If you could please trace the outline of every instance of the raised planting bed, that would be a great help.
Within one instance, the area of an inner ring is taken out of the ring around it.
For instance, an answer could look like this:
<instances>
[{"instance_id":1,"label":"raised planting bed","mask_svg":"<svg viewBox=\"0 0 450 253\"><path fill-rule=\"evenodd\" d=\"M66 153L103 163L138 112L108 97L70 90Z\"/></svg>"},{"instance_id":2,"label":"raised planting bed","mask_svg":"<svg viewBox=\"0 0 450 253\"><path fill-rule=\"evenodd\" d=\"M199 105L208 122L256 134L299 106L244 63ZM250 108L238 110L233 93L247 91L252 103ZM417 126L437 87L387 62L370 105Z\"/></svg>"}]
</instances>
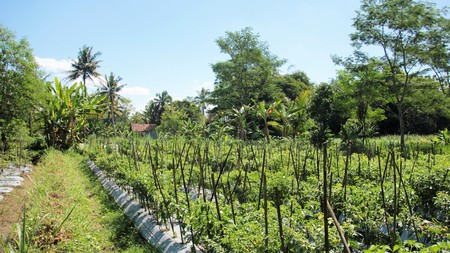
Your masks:
<instances>
[{"instance_id":1,"label":"raised planting bed","mask_svg":"<svg viewBox=\"0 0 450 253\"><path fill-rule=\"evenodd\" d=\"M162 226L157 223L152 214L143 208L128 192L117 185L112 178L108 178L105 173L96 166L92 161L88 161L88 165L90 169L98 178L102 185L115 200L117 204L121 207L127 216L134 221L135 226L146 240L163 252L171 253L180 252L202 252L198 249L192 250L192 244L185 244L181 242L180 236L176 236L180 234L180 227L177 225L174 226L175 232L165 226Z\"/></svg>"}]
</instances>

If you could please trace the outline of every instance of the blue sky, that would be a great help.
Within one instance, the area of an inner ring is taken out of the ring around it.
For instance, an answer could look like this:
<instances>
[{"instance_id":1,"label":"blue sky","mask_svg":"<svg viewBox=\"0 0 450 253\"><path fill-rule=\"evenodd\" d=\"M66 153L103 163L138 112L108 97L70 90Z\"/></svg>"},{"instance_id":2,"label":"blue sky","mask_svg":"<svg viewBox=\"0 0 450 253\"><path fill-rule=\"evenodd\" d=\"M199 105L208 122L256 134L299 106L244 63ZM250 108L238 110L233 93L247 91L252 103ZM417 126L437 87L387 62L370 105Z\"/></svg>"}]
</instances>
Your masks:
<instances>
[{"instance_id":1,"label":"blue sky","mask_svg":"<svg viewBox=\"0 0 450 253\"><path fill-rule=\"evenodd\" d=\"M227 55L221 54L215 40L227 31L238 31L246 27L252 27L254 32L259 34L261 40L267 42L272 53L288 61L280 70L284 73L302 69L315 83L325 82L334 77L338 67L333 64L330 55L349 56L352 51L350 44L349 34L353 32L352 19L360 5L359 0L332 0L312 1L290 0L265 0L255 1L233 0L193 0L189 1L175 0L164 1L106 0L27 0L3 0L0 9L0 23L15 32L16 36L26 38L30 43L36 58L43 70L56 76L63 77L70 66L71 59L75 59L80 48L84 45L92 46L95 51L101 51L101 67L97 70L104 75L112 72L121 76L127 85L122 95L130 99L136 110L142 110L151 98L165 90L175 99L182 99L188 96L193 96L203 87L212 90L215 77L209 65L227 59ZM437 0L437 7L442 7L447 3L443 0Z\"/></svg>"}]
</instances>

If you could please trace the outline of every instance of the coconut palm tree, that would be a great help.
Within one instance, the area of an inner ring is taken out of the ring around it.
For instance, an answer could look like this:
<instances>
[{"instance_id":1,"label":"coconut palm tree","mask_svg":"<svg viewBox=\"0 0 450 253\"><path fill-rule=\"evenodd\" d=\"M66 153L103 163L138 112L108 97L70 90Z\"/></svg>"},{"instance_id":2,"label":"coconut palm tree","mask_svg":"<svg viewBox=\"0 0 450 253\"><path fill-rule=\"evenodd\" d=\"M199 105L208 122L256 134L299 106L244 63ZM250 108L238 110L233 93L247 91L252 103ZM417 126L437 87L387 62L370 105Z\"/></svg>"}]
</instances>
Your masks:
<instances>
[{"instance_id":1,"label":"coconut palm tree","mask_svg":"<svg viewBox=\"0 0 450 253\"><path fill-rule=\"evenodd\" d=\"M167 106L171 104L173 99L172 98L168 93L167 91L163 91L162 93L157 93L155 98L153 99L154 105L154 114L155 124L161 124L161 116L167 107Z\"/></svg>"},{"instance_id":2,"label":"coconut palm tree","mask_svg":"<svg viewBox=\"0 0 450 253\"><path fill-rule=\"evenodd\" d=\"M204 116L208 101L211 93L209 90L203 87L200 91L197 91L197 96L195 96L194 100L196 103L200 108Z\"/></svg>"},{"instance_id":3,"label":"coconut palm tree","mask_svg":"<svg viewBox=\"0 0 450 253\"><path fill-rule=\"evenodd\" d=\"M116 76L112 71L109 76L105 75L105 81L101 82L99 89L97 93L106 97L110 112L109 115L109 120L113 126L114 136L116 137L115 119L116 111L116 105L124 98L118 94L123 88L127 84L119 84L122 80L121 76Z\"/></svg>"},{"instance_id":4,"label":"coconut palm tree","mask_svg":"<svg viewBox=\"0 0 450 253\"><path fill-rule=\"evenodd\" d=\"M99 66L100 60L97 59L101 54L101 52L92 53L92 47L87 47L89 46L84 45L80 50L78 54L77 60L73 60L72 64L72 70L68 71L68 75L67 79L72 81L77 79L77 78L81 77L83 81L83 84L86 88L86 79L93 80L93 77L97 77L101 74L96 71Z\"/></svg>"}]
</instances>

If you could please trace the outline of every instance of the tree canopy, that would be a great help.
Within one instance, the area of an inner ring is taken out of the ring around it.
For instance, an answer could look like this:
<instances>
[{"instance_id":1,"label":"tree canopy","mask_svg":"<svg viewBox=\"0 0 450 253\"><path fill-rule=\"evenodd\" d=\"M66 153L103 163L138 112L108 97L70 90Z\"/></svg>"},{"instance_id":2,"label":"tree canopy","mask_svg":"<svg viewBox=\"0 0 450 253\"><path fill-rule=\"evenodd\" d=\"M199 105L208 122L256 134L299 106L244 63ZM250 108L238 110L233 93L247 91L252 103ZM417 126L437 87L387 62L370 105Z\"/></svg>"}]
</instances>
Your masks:
<instances>
[{"instance_id":1,"label":"tree canopy","mask_svg":"<svg viewBox=\"0 0 450 253\"><path fill-rule=\"evenodd\" d=\"M123 102L124 98L118 93L127 85L119 83L123 80L120 76L116 76L112 71L109 76L105 75L105 81L101 83L98 93L99 95L103 95L107 104L109 108L109 112L108 116L113 127L113 132L115 137L117 136L115 122L116 115L118 114L119 104Z\"/></svg>"},{"instance_id":2,"label":"tree canopy","mask_svg":"<svg viewBox=\"0 0 450 253\"><path fill-rule=\"evenodd\" d=\"M396 107L394 112L398 117L402 148L404 144L405 124L404 120L406 112L405 107L405 98L409 93L415 80L423 73L423 68L422 63L431 61L426 59L430 57L427 53L429 50L429 38L436 35L440 30L443 34L445 29L436 29L444 18L439 10L434 8L432 4L410 0L362 0L361 7L354 19L353 25L356 30L351 36L354 45L358 50L364 45L370 45L380 47L383 53L379 58L386 66L384 70L385 76L385 82L383 82L387 91L386 95Z\"/></svg>"},{"instance_id":3,"label":"tree canopy","mask_svg":"<svg viewBox=\"0 0 450 253\"><path fill-rule=\"evenodd\" d=\"M86 85L86 80L88 79L93 80L93 77L98 77L102 75L96 71L101 61L97 59L101 54L100 52L92 53L93 48L88 46L84 45L79 51L77 59L73 61L71 65L73 69L69 72L68 79L72 81L76 80L77 78L81 77L84 85Z\"/></svg>"},{"instance_id":4,"label":"tree canopy","mask_svg":"<svg viewBox=\"0 0 450 253\"><path fill-rule=\"evenodd\" d=\"M272 78L278 74L277 68L283 65L285 61L280 59L270 53L267 43L260 41L258 34L254 34L251 28L247 27L237 32L226 32L226 36L218 38L216 42L219 47L221 52L226 54L231 58L223 62L218 62L212 65L212 69L216 76L216 80L214 89L211 94L211 98L212 104L216 106L216 111L229 110L234 107L239 108L245 105L249 105L255 101L265 101L272 102L281 97L281 91L274 84Z\"/></svg>"},{"instance_id":5,"label":"tree canopy","mask_svg":"<svg viewBox=\"0 0 450 253\"><path fill-rule=\"evenodd\" d=\"M143 112L135 112L133 120L128 117L132 110L127 100L118 94L124 86L120 77L111 72L93 96L87 96L86 80L99 76L100 53L85 45L80 49L67 79L72 81L81 78L82 84L63 85L58 81L48 84L45 90L28 43L24 40L17 41L12 33L1 26L0 79L1 83L0 126L3 150L7 149L8 139L12 138L12 131L18 127L32 129L33 122L37 121L33 129L43 129L48 144L64 148L86 136L90 133L111 134L107 125L111 125L115 136L127 131L130 120L160 125L159 130L174 134L191 134L198 129L197 135L207 133L214 137L230 135L243 140L264 138L268 141L275 136L286 138L301 136L312 136L319 142L326 141L329 133L360 137L365 138L379 133L386 134L400 133L402 146L405 133L434 133L450 126L450 111L447 105L450 98L449 63L450 23L443 10L436 9L433 4L412 0L362 0L353 22L354 31L351 35L354 52L351 56L332 59L342 68L329 83L314 84L305 72L298 70L286 74L279 70L287 61L273 54L269 49L269 45L250 26L237 31L229 31L215 41L221 53L226 55L227 59L210 65L215 76L214 87L210 90L202 88L195 97L174 101L167 91L157 93L155 98L151 99ZM379 47L381 55L368 55L368 48ZM120 126L116 126L116 117L120 118Z\"/></svg>"},{"instance_id":6,"label":"tree canopy","mask_svg":"<svg viewBox=\"0 0 450 253\"><path fill-rule=\"evenodd\" d=\"M0 132L2 145L1 150L6 151L11 140L19 128L27 126L30 128L30 124L36 112L40 106L40 98L44 89L44 85L39 73L37 64L34 59L29 43L24 39L17 40L14 34L4 27L0 25Z\"/></svg>"}]
</instances>

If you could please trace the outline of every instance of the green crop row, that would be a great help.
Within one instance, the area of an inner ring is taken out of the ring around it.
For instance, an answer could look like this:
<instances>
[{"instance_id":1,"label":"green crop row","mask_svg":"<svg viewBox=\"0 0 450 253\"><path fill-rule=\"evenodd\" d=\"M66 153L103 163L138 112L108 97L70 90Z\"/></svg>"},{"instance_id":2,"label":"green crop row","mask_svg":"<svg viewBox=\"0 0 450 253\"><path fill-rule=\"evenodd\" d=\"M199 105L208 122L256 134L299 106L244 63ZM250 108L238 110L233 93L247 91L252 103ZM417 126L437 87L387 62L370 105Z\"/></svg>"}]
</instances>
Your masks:
<instances>
[{"instance_id":1,"label":"green crop row","mask_svg":"<svg viewBox=\"0 0 450 253\"><path fill-rule=\"evenodd\" d=\"M427 138L417 138L418 142L411 139L401 155L394 141L375 139L369 140L364 147L356 149L348 144L333 139L326 147L316 147L301 140L275 140L270 143L262 142L244 142L230 139L219 141L178 139L162 139L154 140L138 138L112 140L91 138L82 149L120 185L126 188L169 229L175 223L181 224L182 230L180 235L183 241L193 243L211 252L321 252L327 248L340 252L347 242L352 250L366 250L370 252L383 252L387 246L391 251L431 251L449 249L450 201L450 156L445 147ZM346 239L340 238L337 227L341 228ZM327 210L324 199L330 203L332 211ZM333 224L332 215L336 217L338 224Z\"/></svg>"}]
</instances>

